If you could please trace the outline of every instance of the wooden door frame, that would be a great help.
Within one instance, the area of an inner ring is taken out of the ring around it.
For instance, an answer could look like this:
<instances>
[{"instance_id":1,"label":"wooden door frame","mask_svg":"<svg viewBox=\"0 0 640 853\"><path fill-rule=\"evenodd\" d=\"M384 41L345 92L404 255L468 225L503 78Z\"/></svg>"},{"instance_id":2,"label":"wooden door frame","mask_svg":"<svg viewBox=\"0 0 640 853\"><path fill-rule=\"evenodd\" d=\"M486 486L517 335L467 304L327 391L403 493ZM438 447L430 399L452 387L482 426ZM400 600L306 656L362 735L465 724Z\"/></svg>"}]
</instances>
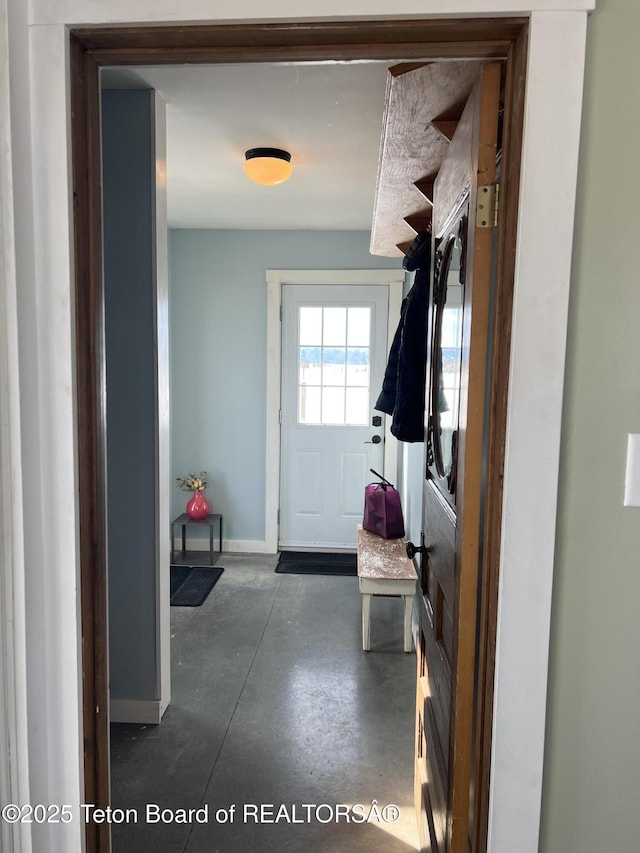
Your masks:
<instances>
[{"instance_id":1,"label":"wooden door frame","mask_svg":"<svg viewBox=\"0 0 640 853\"><path fill-rule=\"evenodd\" d=\"M494 350L490 408L489 473L487 485L484 560L487 570L480 617L482 626L478 705L483 711L477 736L480 746L476 768L476 836L484 845L488 815L498 583L511 324L528 31L527 18L452 19L227 25L91 27L70 29L70 63L75 279L78 472L85 499L79 507L84 750L84 801L103 806L109 804L108 655L106 533L104 314L103 309L99 69L103 66L120 66L368 59L498 59L506 61L506 89L497 289L494 330L500 330ZM109 825L86 824L86 853L107 853L110 849Z\"/></svg>"}]
</instances>

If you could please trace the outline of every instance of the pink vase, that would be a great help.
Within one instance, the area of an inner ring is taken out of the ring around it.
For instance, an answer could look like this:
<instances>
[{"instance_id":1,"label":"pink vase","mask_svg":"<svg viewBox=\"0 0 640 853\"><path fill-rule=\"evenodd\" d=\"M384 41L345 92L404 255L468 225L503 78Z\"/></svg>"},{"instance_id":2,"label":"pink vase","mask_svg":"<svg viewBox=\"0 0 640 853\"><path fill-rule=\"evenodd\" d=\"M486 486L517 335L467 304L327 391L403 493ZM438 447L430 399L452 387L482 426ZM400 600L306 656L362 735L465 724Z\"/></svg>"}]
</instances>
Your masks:
<instances>
[{"instance_id":1,"label":"pink vase","mask_svg":"<svg viewBox=\"0 0 640 853\"><path fill-rule=\"evenodd\" d=\"M193 519L201 519L206 518L210 511L210 505L201 491L195 491L191 500L187 503L186 510L187 514Z\"/></svg>"}]
</instances>

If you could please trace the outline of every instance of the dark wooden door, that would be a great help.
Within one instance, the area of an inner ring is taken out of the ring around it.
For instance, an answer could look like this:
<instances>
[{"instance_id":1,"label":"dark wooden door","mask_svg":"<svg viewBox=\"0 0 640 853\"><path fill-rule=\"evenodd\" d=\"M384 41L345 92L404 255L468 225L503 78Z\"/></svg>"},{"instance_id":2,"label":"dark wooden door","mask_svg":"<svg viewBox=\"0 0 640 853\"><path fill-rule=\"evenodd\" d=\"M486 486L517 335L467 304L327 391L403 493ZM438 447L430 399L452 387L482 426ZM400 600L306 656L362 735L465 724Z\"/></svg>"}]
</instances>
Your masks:
<instances>
[{"instance_id":1,"label":"dark wooden door","mask_svg":"<svg viewBox=\"0 0 640 853\"><path fill-rule=\"evenodd\" d=\"M498 63L484 65L468 100L435 183L433 221L435 261L430 308L426 446L427 460L423 494L423 532L425 549L422 555L418 657L415 791L422 849L438 853L468 853L471 831L470 808L474 719L474 681L477 661L478 583L481 555L481 520L483 489L483 451L486 429L485 403L493 245L494 241L492 191L496 174L501 67Z\"/></svg>"}]
</instances>

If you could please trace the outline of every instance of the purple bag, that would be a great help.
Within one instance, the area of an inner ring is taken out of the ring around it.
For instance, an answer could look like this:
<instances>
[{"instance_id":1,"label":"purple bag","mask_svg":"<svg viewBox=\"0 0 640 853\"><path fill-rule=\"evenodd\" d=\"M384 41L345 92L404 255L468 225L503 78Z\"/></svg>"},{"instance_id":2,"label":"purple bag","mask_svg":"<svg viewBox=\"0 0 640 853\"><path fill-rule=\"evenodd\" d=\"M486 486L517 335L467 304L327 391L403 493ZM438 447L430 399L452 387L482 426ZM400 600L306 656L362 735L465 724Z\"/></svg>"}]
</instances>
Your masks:
<instances>
[{"instance_id":1,"label":"purple bag","mask_svg":"<svg viewBox=\"0 0 640 853\"><path fill-rule=\"evenodd\" d=\"M386 539L402 538L405 533L403 516L399 492L394 487L391 483L374 470L370 469L373 474L380 478L381 482L369 484L365 488L365 495L363 528Z\"/></svg>"}]
</instances>

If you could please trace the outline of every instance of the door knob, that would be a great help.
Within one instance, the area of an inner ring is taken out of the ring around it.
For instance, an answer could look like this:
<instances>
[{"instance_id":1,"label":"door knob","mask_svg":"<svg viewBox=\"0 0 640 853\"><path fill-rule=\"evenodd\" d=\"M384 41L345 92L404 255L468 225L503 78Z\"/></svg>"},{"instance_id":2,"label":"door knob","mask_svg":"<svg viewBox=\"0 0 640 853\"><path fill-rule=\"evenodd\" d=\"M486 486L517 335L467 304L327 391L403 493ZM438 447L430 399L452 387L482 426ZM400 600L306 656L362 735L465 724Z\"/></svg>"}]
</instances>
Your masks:
<instances>
[{"instance_id":1,"label":"door knob","mask_svg":"<svg viewBox=\"0 0 640 853\"><path fill-rule=\"evenodd\" d=\"M426 555L430 549L428 547L423 545L419 546L414 545L410 540L406 544L406 551L408 559L413 559L417 554Z\"/></svg>"},{"instance_id":2,"label":"door knob","mask_svg":"<svg viewBox=\"0 0 640 853\"><path fill-rule=\"evenodd\" d=\"M374 435L370 441L365 441L364 443L380 444L382 440L381 436L379 435Z\"/></svg>"}]
</instances>

